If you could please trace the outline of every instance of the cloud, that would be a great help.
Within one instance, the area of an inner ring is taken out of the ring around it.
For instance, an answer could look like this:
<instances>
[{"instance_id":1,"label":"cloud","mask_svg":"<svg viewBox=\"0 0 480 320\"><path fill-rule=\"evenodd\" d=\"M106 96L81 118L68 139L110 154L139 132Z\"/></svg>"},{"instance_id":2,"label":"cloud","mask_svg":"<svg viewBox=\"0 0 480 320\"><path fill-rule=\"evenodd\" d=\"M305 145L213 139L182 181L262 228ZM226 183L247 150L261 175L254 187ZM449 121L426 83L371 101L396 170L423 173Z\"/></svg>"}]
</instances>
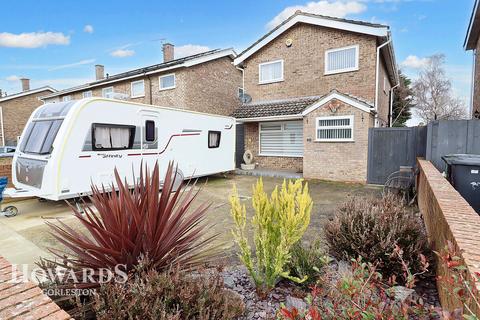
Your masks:
<instances>
[{"instance_id":1,"label":"cloud","mask_svg":"<svg viewBox=\"0 0 480 320\"><path fill-rule=\"evenodd\" d=\"M20 77L16 75L13 75L6 77L5 80L11 82L19 81L20 79Z\"/></svg>"},{"instance_id":2,"label":"cloud","mask_svg":"<svg viewBox=\"0 0 480 320\"><path fill-rule=\"evenodd\" d=\"M94 32L94 29L92 25L88 24L86 26L85 24L83 31L87 33L91 33L90 34Z\"/></svg>"},{"instance_id":3,"label":"cloud","mask_svg":"<svg viewBox=\"0 0 480 320\"><path fill-rule=\"evenodd\" d=\"M401 62L401 66L408 68L417 69L419 69L425 66L429 63L429 59L427 58L419 58L418 56L414 55L409 55L405 60Z\"/></svg>"},{"instance_id":4,"label":"cloud","mask_svg":"<svg viewBox=\"0 0 480 320\"><path fill-rule=\"evenodd\" d=\"M50 45L68 45L70 42L70 37L58 32L37 32L14 34L6 32L2 32L0 35L0 47L25 48L33 48L44 47Z\"/></svg>"},{"instance_id":5,"label":"cloud","mask_svg":"<svg viewBox=\"0 0 480 320\"><path fill-rule=\"evenodd\" d=\"M133 56L135 53L135 51L130 49L118 49L113 51L109 54L113 57L121 58Z\"/></svg>"},{"instance_id":6,"label":"cloud","mask_svg":"<svg viewBox=\"0 0 480 320\"><path fill-rule=\"evenodd\" d=\"M48 69L48 71L58 70L61 69L65 69L79 66L93 63L94 61L95 63L95 59L84 59L86 60L81 60L77 62L66 64L55 66Z\"/></svg>"},{"instance_id":7,"label":"cloud","mask_svg":"<svg viewBox=\"0 0 480 320\"><path fill-rule=\"evenodd\" d=\"M323 0L316 2L310 2L304 5L299 5L287 7L270 21L267 23L266 27L270 29L274 28L293 14L298 10L310 13L343 18L351 14L358 14L363 12L368 8L365 4L357 0L344 1L336 0Z\"/></svg>"},{"instance_id":8,"label":"cloud","mask_svg":"<svg viewBox=\"0 0 480 320\"><path fill-rule=\"evenodd\" d=\"M211 50L208 46L197 45L191 44L175 47L174 54L176 59L188 56L193 55Z\"/></svg>"}]
</instances>

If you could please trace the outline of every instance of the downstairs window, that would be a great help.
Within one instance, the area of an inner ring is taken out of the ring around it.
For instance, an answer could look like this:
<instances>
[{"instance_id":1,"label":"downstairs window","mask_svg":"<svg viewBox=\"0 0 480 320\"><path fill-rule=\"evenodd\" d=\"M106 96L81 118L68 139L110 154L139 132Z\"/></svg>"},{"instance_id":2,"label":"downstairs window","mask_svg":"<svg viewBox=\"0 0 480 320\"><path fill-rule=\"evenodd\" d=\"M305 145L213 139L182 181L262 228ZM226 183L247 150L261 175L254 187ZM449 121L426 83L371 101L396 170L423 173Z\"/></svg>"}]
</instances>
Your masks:
<instances>
[{"instance_id":1,"label":"downstairs window","mask_svg":"<svg viewBox=\"0 0 480 320\"><path fill-rule=\"evenodd\" d=\"M303 125L302 121L288 121L284 122L264 122L259 124L260 156L274 156L297 157L303 157Z\"/></svg>"},{"instance_id":2,"label":"downstairs window","mask_svg":"<svg viewBox=\"0 0 480 320\"><path fill-rule=\"evenodd\" d=\"M354 141L353 136L353 130L354 118L353 114L348 116L336 116L320 117L316 118L316 141L327 142L343 142Z\"/></svg>"}]
</instances>

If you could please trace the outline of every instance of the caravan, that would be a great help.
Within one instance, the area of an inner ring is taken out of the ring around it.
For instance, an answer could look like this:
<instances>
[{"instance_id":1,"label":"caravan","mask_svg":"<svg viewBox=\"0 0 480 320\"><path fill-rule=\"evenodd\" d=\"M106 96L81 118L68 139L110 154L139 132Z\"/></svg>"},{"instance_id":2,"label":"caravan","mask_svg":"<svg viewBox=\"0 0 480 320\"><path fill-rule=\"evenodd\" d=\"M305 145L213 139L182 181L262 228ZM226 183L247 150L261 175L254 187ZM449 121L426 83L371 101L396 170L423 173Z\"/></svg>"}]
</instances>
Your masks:
<instances>
[{"instance_id":1,"label":"caravan","mask_svg":"<svg viewBox=\"0 0 480 320\"><path fill-rule=\"evenodd\" d=\"M21 137L19 146L14 156L12 166L12 175L15 188L7 188L4 196L17 197L33 196L53 200L70 199L88 195L91 189L91 184L109 186L113 181L114 167L132 185L134 175L138 177L141 162L152 168L157 160L161 170L165 170L169 161L174 160L179 165L179 171L184 178L204 176L234 170L235 130L235 120L230 117L206 114L171 108L151 106L124 101L100 98L89 98L81 100L46 104L36 109L30 118Z\"/></svg>"}]
</instances>

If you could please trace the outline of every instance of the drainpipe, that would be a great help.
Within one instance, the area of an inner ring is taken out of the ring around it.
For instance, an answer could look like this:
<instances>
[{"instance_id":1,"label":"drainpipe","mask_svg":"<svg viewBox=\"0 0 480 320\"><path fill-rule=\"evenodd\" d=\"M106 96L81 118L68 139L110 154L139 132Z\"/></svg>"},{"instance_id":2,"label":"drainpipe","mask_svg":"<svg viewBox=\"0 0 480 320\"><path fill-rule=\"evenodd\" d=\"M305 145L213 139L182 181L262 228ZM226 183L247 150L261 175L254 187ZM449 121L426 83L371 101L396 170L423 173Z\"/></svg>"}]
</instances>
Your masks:
<instances>
[{"instance_id":1,"label":"drainpipe","mask_svg":"<svg viewBox=\"0 0 480 320\"><path fill-rule=\"evenodd\" d=\"M396 89L400 84L398 81L397 85L393 86L390 90L390 114L389 123L389 127L392 127L393 125L393 105L394 89Z\"/></svg>"},{"instance_id":2,"label":"drainpipe","mask_svg":"<svg viewBox=\"0 0 480 320\"><path fill-rule=\"evenodd\" d=\"M0 107L0 122L1 128L2 142L2 146L5 146L5 142L4 127L3 111L3 107Z\"/></svg>"},{"instance_id":3,"label":"drainpipe","mask_svg":"<svg viewBox=\"0 0 480 320\"><path fill-rule=\"evenodd\" d=\"M473 50L473 61L472 65L471 82L471 86L470 105L470 115L473 120L474 117L474 107L473 102L474 104L473 98L474 100L475 81L475 71L476 65L477 49Z\"/></svg>"},{"instance_id":4,"label":"drainpipe","mask_svg":"<svg viewBox=\"0 0 480 320\"><path fill-rule=\"evenodd\" d=\"M240 70L242 73L242 89L245 94L245 88L244 83L245 85L244 69L236 66L236 69Z\"/></svg>"},{"instance_id":5,"label":"drainpipe","mask_svg":"<svg viewBox=\"0 0 480 320\"><path fill-rule=\"evenodd\" d=\"M389 40L377 47L376 58L376 63L375 90L375 109L376 113L375 118L375 127L379 126L378 125L378 101L379 81L378 81L380 66L380 52L381 48L382 48L390 43L391 43L390 34L387 39Z\"/></svg>"}]
</instances>

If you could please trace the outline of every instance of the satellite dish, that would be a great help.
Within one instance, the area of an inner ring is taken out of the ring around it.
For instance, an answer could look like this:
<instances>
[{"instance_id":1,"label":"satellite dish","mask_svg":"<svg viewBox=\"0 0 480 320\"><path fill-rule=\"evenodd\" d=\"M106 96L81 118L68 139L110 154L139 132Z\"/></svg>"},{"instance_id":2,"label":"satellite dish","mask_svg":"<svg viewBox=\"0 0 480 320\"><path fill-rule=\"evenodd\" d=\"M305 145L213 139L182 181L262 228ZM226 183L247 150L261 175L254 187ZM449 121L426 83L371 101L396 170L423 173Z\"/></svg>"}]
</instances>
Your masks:
<instances>
[{"instance_id":1,"label":"satellite dish","mask_svg":"<svg viewBox=\"0 0 480 320\"><path fill-rule=\"evenodd\" d=\"M246 93L243 93L239 94L239 100L243 103L241 104L246 104L251 102L252 101L252 97Z\"/></svg>"}]
</instances>

